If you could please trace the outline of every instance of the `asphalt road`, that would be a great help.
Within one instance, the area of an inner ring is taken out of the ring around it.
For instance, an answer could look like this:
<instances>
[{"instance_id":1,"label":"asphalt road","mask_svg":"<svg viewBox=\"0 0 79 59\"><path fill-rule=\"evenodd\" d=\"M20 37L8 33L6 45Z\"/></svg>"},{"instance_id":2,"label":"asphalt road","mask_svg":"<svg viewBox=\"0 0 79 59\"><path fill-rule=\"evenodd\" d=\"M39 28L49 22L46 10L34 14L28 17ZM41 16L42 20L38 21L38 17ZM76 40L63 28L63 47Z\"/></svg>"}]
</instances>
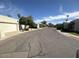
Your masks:
<instances>
[{"instance_id":1,"label":"asphalt road","mask_svg":"<svg viewBox=\"0 0 79 59\"><path fill-rule=\"evenodd\" d=\"M0 58L5 58L3 57L10 58L18 58L16 57L21 58L27 58L25 57L32 58L30 57L37 58L75 58L76 56L76 51L79 47L79 41L74 38L67 37L59 33L53 28L44 28L44 29L33 31L26 33L28 32L20 34L15 36L2 41L0 41Z\"/></svg>"}]
</instances>

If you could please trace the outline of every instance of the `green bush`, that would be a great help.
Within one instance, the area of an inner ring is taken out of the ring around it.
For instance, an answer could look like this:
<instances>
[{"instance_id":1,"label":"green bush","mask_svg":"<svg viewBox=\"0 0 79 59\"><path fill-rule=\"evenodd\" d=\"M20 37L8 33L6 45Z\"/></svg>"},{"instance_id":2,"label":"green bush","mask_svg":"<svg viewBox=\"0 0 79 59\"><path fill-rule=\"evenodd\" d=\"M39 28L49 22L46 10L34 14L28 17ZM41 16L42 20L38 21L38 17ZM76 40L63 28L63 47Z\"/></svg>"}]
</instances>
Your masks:
<instances>
[{"instance_id":1,"label":"green bush","mask_svg":"<svg viewBox=\"0 0 79 59\"><path fill-rule=\"evenodd\" d=\"M29 31L29 28L28 28L26 29L25 30L25 31Z\"/></svg>"},{"instance_id":2,"label":"green bush","mask_svg":"<svg viewBox=\"0 0 79 59\"><path fill-rule=\"evenodd\" d=\"M63 24L56 24L56 26L54 26L58 29L56 30L63 30L64 26Z\"/></svg>"}]
</instances>

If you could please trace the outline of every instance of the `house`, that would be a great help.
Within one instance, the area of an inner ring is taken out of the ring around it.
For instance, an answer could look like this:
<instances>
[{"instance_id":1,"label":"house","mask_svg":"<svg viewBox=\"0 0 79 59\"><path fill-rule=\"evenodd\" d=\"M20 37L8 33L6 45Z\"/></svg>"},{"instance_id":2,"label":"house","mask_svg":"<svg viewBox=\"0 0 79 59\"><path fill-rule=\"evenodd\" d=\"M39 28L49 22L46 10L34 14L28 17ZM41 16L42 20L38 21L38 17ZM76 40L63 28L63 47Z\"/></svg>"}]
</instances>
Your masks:
<instances>
[{"instance_id":1,"label":"house","mask_svg":"<svg viewBox=\"0 0 79 59\"><path fill-rule=\"evenodd\" d=\"M0 15L0 39L4 37L5 35L5 33L16 31L18 31L18 24L17 19L12 18L7 16L4 16Z\"/></svg>"},{"instance_id":2,"label":"house","mask_svg":"<svg viewBox=\"0 0 79 59\"><path fill-rule=\"evenodd\" d=\"M68 31L71 31L69 32L74 31L74 25L75 25L74 21L71 21L68 25Z\"/></svg>"},{"instance_id":3,"label":"house","mask_svg":"<svg viewBox=\"0 0 79 59\"><path fill-rule=\"evenodd\" d=\"M66 30L71 31L79 32L79 19L76 19L72 21L68 24L66 22L64 25L64 29L68 29Z\"/></svg>"},{"instance_id":4,"label":"house","mask_svg":"<svg viewBox=\"0 0 79 59\"><path fill-rule=\"evenodd\" d=\"M75 19L77 20L74 20L74 31L79 32L79 19Z\"/></svg>"},{"instance_id":5,"label":"house","mask_svg":"<svg viewBox=\"0 0 79 59\"><path fill-rule=\"evenodd\" d=\"M69 23L64 22L64 30L68 30L68 25Z\"/></svg>"}]
</instances>

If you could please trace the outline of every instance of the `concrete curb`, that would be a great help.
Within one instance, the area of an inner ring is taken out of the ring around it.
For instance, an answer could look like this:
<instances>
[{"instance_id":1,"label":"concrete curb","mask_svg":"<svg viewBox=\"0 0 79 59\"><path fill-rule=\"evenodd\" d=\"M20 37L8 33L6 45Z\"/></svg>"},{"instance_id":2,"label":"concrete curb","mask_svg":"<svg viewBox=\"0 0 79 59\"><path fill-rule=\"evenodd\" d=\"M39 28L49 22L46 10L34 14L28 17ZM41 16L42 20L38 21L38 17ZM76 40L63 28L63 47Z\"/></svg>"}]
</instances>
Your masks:
<instances>
[{"instance_id":1,"label":"concrete curb","mask_svg":"<svg viewBox=\"0 0 79 59\"><path fill-rule=\"evenodd\" d=\"M74 35L69 33L63 32L62 32L59 30L56 31L63 35L69 37L79 39L79 36Z\"/></svg>"}]
</instances>

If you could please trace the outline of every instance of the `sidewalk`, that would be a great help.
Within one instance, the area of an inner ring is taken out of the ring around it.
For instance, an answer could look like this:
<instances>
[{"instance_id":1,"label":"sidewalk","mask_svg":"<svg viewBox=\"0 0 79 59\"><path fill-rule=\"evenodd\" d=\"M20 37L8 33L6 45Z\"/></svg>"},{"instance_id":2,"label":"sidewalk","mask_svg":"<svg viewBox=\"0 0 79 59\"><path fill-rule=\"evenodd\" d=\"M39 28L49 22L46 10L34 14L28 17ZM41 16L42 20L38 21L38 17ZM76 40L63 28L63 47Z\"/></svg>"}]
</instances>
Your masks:
<instances>
[{"instance_id":1,"label":"sidewalk","mask_svg":"<svg viewBox=\"0 0 79 59\"><path fill-rule=\"evenodd\" d=\"M63 32L62 32L59 30L56 31L63 35L69 37L77 39L79 39L79 36L74 35L69 33Z\"/></svg>"}]
</instances>

